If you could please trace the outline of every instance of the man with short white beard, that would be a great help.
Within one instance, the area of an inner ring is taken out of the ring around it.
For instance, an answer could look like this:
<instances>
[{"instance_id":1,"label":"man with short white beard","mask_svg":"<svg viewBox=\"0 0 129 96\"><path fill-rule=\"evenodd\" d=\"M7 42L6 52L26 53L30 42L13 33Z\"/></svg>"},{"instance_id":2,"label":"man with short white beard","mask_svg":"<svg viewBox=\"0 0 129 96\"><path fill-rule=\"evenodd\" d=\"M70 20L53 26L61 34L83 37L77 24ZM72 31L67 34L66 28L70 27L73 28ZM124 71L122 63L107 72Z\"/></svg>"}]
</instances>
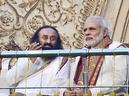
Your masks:
<instances>
[{"instance_id":1,"label":"man with short white beard","mask_svg":"<svg viewBox=\"0 0 129 96\"><path fill-rule=\"evenodd\" d=\"M113 86L117 85L117 86L126 84L127 78L127 56L123 55L119 55L111 56L113 55L108 55L106 56L87 56L86 60L88 68L88 86ZM87 18L84 25L84 34L85 40L84 44L85 48L89 48L89 52L91 48L105 48L109 49L122 48L124 47L121 43L116 41L112 41L110 37L110 31L108 23L100 16L91 16ZM108 96L114 91L117 95L118 96L124 96L121 94L123 94L128 90L126 90L123 88L118 87L114 88L109 87L103 88L98 87L96 88L88 88L88 96L98 96L97 94L101 92L105 95ZM82 63L81 58L79 61L79 59L74 63L78 63L78 65L74 79L75 84L79 85L83 85L82 75L83 73L83 69L84 65ZM68 94L72 94L69 96L83 96L83 89L79 88L74 88L69 90L69 89L64 92L64 95ZM83 67L78 67L81 66Z\"/></svg>"}]
</instances>

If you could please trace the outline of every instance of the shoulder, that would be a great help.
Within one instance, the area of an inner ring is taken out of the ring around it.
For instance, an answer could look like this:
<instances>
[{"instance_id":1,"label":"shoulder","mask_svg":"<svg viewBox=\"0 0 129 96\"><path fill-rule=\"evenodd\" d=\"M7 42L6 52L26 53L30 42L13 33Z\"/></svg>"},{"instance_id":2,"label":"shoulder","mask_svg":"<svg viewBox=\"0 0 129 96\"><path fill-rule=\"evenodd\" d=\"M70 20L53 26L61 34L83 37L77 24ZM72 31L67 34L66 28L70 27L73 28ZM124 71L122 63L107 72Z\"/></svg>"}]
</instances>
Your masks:
<instances>
[{"instance_id":1,"label":"shoulder","mask_svg":"<svg viewBox=\"0 0 129 96\"><path fill-rule=\"evenodd\" d=\"M109 46L109 49L112 49L117 48L123 45L121 44L123 43L121 43L117 41L113 41Z\"/></svg>"}]
</instances>

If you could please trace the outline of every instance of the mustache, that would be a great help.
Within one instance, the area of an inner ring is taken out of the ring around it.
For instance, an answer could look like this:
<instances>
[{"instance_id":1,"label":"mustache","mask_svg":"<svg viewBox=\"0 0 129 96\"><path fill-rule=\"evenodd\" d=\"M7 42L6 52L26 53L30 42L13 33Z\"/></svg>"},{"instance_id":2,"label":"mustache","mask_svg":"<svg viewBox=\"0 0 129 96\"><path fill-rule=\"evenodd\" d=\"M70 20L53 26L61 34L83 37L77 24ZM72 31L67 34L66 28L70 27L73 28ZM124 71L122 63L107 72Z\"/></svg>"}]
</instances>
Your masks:
<instances>
[{"instance_id":1,"label":"mustache","mask_svg":"<svg viewBox=\"0 0 129 96\"><path fill-rule=\"evenodd\" d=\"M92 37L87 37L86 40L91 40L95 38Z\"/></svg>"},{"instance_id":2,"label":"mustache","mask_svg":"<svg viewBox=\"0 0 129 96\"><path fill-rule=\"evenodd\" d=\"M52 50L53 49L53 45L49 43L45 43L43 47L42 46L42 50Z\"/></svg>"},{"instance_id":3,"label":"mustache","mask_svg":"<svg viewBox=\"0 0 129 96\"><path fill-rule=\"evenodd\" d=\"M52 49L53 45L50 43L45 43L43 47L51 47Z\"/></svg>"}]
</instances>

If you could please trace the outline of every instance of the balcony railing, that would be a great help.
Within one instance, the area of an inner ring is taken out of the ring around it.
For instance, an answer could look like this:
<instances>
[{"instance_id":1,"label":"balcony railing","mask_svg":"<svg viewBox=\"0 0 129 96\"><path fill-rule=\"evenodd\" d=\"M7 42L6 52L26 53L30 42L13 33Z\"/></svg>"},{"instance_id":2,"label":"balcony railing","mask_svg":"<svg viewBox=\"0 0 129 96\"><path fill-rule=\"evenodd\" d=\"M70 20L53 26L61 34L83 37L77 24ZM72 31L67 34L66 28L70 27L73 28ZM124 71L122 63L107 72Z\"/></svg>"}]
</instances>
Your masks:
<instances>
[{"instance_id":1,"label":"balcony railing","mask_svg":"<svg viewBox=\"0 0 129 96\"><path fill-rule=\"evenodd\" d=\"M0 54L0 58L5 58L20 57L49 57L52 56L50 57L54 56L56 57L59 56L69 57L84 56L82 57L91 56L106 55L129 55L129 48L124 48L108 49L89 49L86 48L82 49L70 49L54 50L33 50L29 51L31 50L27 51L29 50L21 51L1 51ZM88 85L81 86L77 86L78 87L86 89L89 88L113 88L120 87L127 88L129 87L128 83L127 85L123 85L111 86L86 86ZM56 86L50 87L45 86L43 87L22 87L18 88L17 86L17 89L37 89L41 88L39 89L48 88L76 88L76 86L71 86L61 87ZM10 87L8 88L0 88L1 89L10 89L14 87ZM84 76L86 75L87 76L85 73ZM83 90L86 91L88 90Z\"/></svg>"}]
</instances>

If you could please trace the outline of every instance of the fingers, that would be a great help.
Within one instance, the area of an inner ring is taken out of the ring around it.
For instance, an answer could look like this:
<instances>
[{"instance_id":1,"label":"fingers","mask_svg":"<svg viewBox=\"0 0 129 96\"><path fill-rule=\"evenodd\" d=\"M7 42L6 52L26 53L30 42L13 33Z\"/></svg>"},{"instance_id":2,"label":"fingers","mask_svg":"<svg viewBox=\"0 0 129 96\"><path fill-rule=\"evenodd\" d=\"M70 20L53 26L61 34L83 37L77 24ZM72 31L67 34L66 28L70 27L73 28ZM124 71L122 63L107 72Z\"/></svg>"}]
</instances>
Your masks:
<instances>
[{"instance_id":1,"label":"fingers","mask_svg":"<svg viewBox=\"0 0 129 96\"><path fill-rule=\"evenodd\" d=\"M83 96L83 89L81 88L75 88L74 91L76 92L76 96Z\"/></svg>"},{"instance_id":2,"label":"fingers","mask_svg":"<svg viewBox=\"0 0 129 96\"><path fill-rule=\"evenodd\" d=\"M64 96L76 96L76 92L72 90L66 90L64 94Z\"/></svg>"},{"instance_id":3,"label":"fingers","mask_svg":"<svg viewBox=\"0 0 129 96\"><path fill-rule=\"evenodd\" d=\"M30 43L29 50L38 50L43 47L39 44L40 43L35 42L31 44ZM30 57L31 62L33 62L34 63L36 59L36 57Z\"/></svg>"},{"instance_id":4,"label":"fingers","mask_svg":"<svg viewBox=\"0 0 129 96\"><path fill-rule=\"evenodd\" d=\"M43 47L39 44L40 43L35 42L31 44L30 43L29 50L37 50Z\"/></svg>"},{"instance_id":5,"label":"fingers","mask_svg":"<svg viewBox=\"0 0 129 96\"><path fill-rule=\"evenodd\" d=\"M64 94L66 94L63 96L83 96L83 90L79 88L76 88L72 90L66 90Z\"/></svg>"}]
</instances>

